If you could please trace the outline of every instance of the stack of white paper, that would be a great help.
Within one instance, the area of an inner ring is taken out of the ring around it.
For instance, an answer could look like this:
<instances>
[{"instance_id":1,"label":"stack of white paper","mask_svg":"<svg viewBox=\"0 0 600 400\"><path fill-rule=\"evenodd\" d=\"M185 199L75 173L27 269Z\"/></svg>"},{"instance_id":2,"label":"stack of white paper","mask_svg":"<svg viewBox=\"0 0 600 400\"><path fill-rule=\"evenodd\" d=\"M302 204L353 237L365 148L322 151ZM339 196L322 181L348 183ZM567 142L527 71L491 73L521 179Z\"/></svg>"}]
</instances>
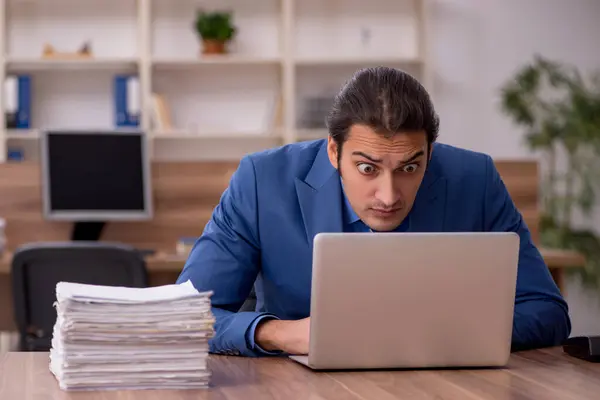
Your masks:
<instances>
[{"instance_id":1,"label":"stack of white paper","mask_svg":"<svg viewBox=\"0 0 600 400\"><path fill-rule=\"evenodd\" d=\"M147 288L135 288L100 286L61 282L56 285L56 300L57 319L54 328L50 358L50 368L63 390L128 389L161 389L204 388L208 386L210 372L207 366L208 341L213 335L214 318L210 309L210 297L212 292L198 292L189 281L182 284Z\"/></svg>"}]
</instances>

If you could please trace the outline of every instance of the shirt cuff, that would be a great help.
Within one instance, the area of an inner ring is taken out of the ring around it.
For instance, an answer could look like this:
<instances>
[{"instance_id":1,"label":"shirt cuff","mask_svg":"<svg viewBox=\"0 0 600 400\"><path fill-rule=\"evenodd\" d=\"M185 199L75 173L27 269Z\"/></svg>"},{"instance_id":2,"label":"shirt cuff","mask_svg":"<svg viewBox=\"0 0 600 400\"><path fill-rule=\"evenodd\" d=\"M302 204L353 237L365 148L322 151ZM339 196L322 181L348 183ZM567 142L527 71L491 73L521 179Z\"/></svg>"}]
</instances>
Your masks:
<instances>
[{"instance_id":1,"label":"shirt cuff","mask_svg":"<svg viewBox=\"0 0 600 400\"><path fill-rule=\"evenodd\" d=\"M281 354L281 351L268 351L261 348L255 341L255 332L257 327L259 323L265 320L274 319L280 319L272 314L260 314L251 324L248 329L246 333L246 341L249 348L253 351L260 353L264 355L277 355Z\"/></svg>"}]
</instances>

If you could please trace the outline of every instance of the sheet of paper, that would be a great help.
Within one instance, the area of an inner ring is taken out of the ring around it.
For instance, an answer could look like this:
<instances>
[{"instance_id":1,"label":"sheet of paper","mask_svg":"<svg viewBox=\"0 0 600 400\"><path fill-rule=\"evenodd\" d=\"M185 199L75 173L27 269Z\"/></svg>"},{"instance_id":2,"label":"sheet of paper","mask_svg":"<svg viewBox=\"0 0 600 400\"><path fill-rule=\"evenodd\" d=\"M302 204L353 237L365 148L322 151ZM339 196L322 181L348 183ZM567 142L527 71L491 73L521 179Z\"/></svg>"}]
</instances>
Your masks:
<instances>
[{"instance_id":1,"label":"sheet of paper","mask_svg":"<svg viewBox=\"0 0 600 400\"><path fill-rule=\"evenodd\" d=\"M180 299L202 295L194 287L190 280L180 284L175 284L144 288L136 288L94 285L66 282L58 282L56 290L58 300L64 298L69 299L92 300L96 302L119 303L159 302L163 301Z\"/></svg>"}]
</instances>

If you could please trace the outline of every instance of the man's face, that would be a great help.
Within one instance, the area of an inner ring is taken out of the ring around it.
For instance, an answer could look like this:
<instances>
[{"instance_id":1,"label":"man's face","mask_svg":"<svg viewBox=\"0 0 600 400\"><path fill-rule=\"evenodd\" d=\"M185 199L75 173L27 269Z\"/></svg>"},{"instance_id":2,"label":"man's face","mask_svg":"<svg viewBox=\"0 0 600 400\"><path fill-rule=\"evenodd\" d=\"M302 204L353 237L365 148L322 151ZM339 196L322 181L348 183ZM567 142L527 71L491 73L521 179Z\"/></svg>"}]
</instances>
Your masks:
<instances>
[{"instance_id":1,"label":"man's face","mask_svg":"<svg viewBox=\"0 0 600 400\"><path fill-rule=\"evenodd\" d=\"M341 158L338 166L338 148L334 141L329 137L328 150L330 162L340 171L345 193L354 211L365 224L375 231L392 231L401 224L413 206L416 195L423 178L428 160L428 146L425 132L400 133L388 138L375 132L371 128L356 124L350 130L347 141L343 144Z\"/></svg>"}]
</instances>

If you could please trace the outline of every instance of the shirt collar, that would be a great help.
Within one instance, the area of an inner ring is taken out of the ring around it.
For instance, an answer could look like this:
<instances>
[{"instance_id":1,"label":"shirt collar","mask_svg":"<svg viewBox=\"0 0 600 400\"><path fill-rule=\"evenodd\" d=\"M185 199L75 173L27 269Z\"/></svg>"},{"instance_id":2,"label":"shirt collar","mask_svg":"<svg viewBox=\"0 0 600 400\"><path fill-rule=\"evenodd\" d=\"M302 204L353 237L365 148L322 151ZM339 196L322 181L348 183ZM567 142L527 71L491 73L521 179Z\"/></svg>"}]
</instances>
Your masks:
<instances>
[{"instance_id":1,"label":"shirt collar","mask_svg":"<svg viewBox=\"0 0 600 400\"><path fill-rule=\"evenodd\" d=\"M344 203L344 219L347 224L353 224L361 220L360 219L353 209L346 195L345 195L343 183L340 177L340 182L342 190L342 194ZM405 231L408 226L408 215L399 227L394 230L396 231ZM373 232L370 228L369 231Z\"/></svg>"}]
</instances>

